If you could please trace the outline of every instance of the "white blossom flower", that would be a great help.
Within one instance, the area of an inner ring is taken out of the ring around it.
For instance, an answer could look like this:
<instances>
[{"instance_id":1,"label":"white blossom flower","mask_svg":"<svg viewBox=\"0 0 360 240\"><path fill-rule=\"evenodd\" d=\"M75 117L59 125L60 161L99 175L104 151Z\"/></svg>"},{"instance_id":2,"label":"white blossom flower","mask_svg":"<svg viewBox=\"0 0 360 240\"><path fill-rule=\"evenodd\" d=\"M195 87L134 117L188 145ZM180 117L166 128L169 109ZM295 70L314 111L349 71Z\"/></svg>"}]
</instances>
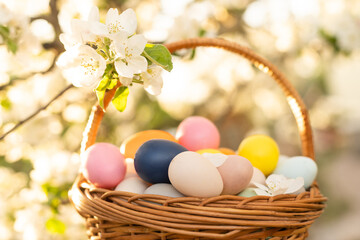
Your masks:
<instances>
[{"instance_id":1,"label":"white blossom flower","mask_svg":"<svg viewBox=\"0 0 360 240\"><path fill-rule=\"evenodd\" d=\"M12 14L6 6L2 3L0 3L0 25L4 25L8 23L11 19L12 18Z\"/></svg>"},{"instance_id":2,"label":"white blossom flower","mask_svg":"<svg viewBox=\"0 0 360 240\"><path fill-rule=\"evenodd\" d=\"M254 189L257 195L274 196L282 194L298 194L305 191L304 186L304 180L301 176L295 179L289 179L282 175L272 174L265 180L267 187L263 185L258 183L254 183L258 188Z\"/></svg>"},{"instance_id":3,"label":"white blossom flower","mask_svg":"<svg viewBox=\"0 0 360 240\"><path fill-rule=\"evenodd\" d=\"M136 34L135 33L137 26L137 20L135 12L131 9L128 9L123 12L119 15L118 10L114 8L112 8L108 10L106 17L106 27L109 34L112 35L116 34L120 32L126 33L127 37L132 36L130 35Z\"/></svg>"},{"instance_id":4,"label":"white blossom flower","mask_svg":"<svg viewBox=\"0 0 360 240\"><path fill-rule=\"evenodd\" d=\"M104 58L100 55L92 48L86 45L78 45L71 48L62 54L59 58L57 62L58 66L63 69L63 73L66 78L73 83L74 86L79 87L93 87L96 85L103 75L106 67L106 62Z\"/></svg>"},{"instance_id":5,"label":"white blossom flower","mask_svg":"<svg viewBox=\"0 0 360 240\"><path fill-rule=\"evenodd\" d=\"M144 89L148 92L153 95L159 95L163 86L163 81L161 73L162 73L162 68L158 66L157 66L150 68L146 71L141 74L142 77L144 82Z\"/></svg>"},{"instance_id":6,"label":"white blossom flower","mask_svg":"<svg viewBox=\"0 0 360 240\"><path fill-rule=\"evenodd\" d=\"M99 10L97 7L93 7L90 12L86 21L77 19L72 19L71 24L71 31L68 33L64 33L59 36L60 40L64 45L65 49L68 49L78 44L94 44L98 46L102 44L103 38L106 34L106 29L105 25L99 22L100 19L99 14Z\"/></svg>"},{"instance_id":7,"label":"white blossom flower","mask_svg":"<svg viewBox=\"0 0 360 240\"><path fill-rule=\"evenodd\" d=\"M147 42L144 36L139 34L133 36L128 38L126 34L120 32L113 36L114 41L111 48L115 51L116 55L115 68L118 74L123 77L132 78L135 74L139 74L147 70L147 63L146 58L140 55L144 50L145 46Z\"/></svg>"}]
</instances>

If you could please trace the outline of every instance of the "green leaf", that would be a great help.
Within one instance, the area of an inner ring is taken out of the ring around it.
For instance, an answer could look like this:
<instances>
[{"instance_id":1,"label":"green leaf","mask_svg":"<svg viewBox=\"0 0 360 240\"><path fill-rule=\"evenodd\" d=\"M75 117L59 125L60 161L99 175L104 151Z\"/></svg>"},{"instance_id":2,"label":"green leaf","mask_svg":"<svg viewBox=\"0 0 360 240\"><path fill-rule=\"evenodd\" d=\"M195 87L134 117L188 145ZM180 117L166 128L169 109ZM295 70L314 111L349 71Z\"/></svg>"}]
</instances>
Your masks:
<instances>
[{"instance_id":1,"label":"green leaf","mask_svg":"<svg viewBox=\"0 0 360 240\"><path fill-rule=\"evenodd\" d=\"M102 91L106 90L109 83L110 79L108 75L105 75L101 81L99 83L96 89L96 91Z\"/></svg>"},{"instance_id":2,"label":"green leaf","mask_svg":"<svg viewBox=\"0 0 360 240\"><path fill-rule=\"evenodd\" d=\"M0 35L1 35L5 38L7 38L9 34L9 28L5 26L1 25L0 26Z\"/></svg>"},{"instance_id":3,"label":"green leaf","mask_svg":"<svg viewBox=\"0 0 360 240\"><path fill-rule=\"evenodd\" d=\"M113 99L112 98L112 103L117 110L121 112L122 112L125 110L127 102L127 98L129 94L129 90L128 87L124 86L122 86L117 89Z\"/></svg>"},{"instance_id":4,"label":"green leaf","mask_svg":"<svg viewBox=\"0 0 360 240\"><path fill-rule=\"evenodd\" d=\"M9 51L10 51L14 54L15 54L18 48L17 44L15 40L10 38L9 34L10 34L9 28L5 26L1 25L0 26L0 34L3 38L7 46Z\"/></svg>"},{"instance_id":5,"label":"green leaf","mask_svg":"<svg viewBox=\"0 0 360 240\"><path fill-rule=\"evenodd\" d=\"M56 234L64 234L66 230L66 225L61 221L53 217L53 218L48 219L45 225L47 230L51 233Z\"/></svg>"},{"instance_id":6,"label":"green leaf","mask_svg":"<svg viewBox=\"0 0 360 240\"><path fill-rule=\"evenodd\" d=\"M15 41L14 41L10 39L8 39L7 42L8 50L10 50L14 55L17 51L18 47Z\"/></svg>"},{"instance_id":7,"label":"green leaf","mask_svg":"<svg viewBox=\"0 0 360 240\"><path fill-rule=\"evenodd\" d=\"M163 45L159 44L146 44L146 46L143 53L146 58L153 63L158 65L170 72L171 71L173 67L171 54L167 48Z\"/></svg>"},{"instance_id":8,"label":"green leaf","mask_svg":"<svg viewBox=\"0 0 360 240\"><path fill-rule=\"evenodd\" d=\"M102 90L100 91L96 90L96 94L99 104L101 108L104 108L104 98L106 90Z\"/></svg>"},{"instance_id":9,"label":"green leaf","mask_svg":"<svg viewBox=\"0 0 360 240\"><path fill-rule=\"evenodd\" d=\"M111 79L111 80L108 85L107 88L107 89L111 90L112 89L117 85L118 81L118 79L115 78Z\"/></svg>"}]
</instances>

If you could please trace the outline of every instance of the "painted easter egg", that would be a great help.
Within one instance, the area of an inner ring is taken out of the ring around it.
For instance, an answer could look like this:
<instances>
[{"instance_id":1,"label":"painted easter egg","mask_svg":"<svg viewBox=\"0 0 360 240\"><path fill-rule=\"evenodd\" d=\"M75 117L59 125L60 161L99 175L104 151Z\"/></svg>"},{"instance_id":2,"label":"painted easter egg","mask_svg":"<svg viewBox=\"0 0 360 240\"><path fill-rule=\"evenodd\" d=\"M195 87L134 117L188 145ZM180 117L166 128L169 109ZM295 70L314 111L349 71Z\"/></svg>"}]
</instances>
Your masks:
<instances>
[{"instance_id":1,"label":"painted easter egg","mask_svg":"<svg viewBox=\"0 0 360 240\"><path fill-rule=\"evenodd\" d=\"M271 138L267 136L263 135L254 135L244 139L241 143L238 149L238 155L243 156L251 162L253 166L257 168L263 172L265 176L271 174L274 170L277 164L279 157L279 149L275 141Z\"/></svg>"},{"instance_id":2,"label":"painted easter egg","mask_svg":"<svg viewBox=\"0 0 360 240\"><path fill-rule=\"evenodd\" d=\"M169 178L172 185L180 192L186 196L199 197L210 197L219 196L223 189L223 182L220 174L216 167L207 159L201 155L195 152L190 151L186 151L179 154L171 161L169 168Z\"/></svg>"},{"instance_id":3,"label":"painted easter egg","mask_svg":"<svg viewBox=\"0 0 360 240\"><path fill-rule=\"evenodd\" d=\"M227 148L219 148L218 150L222 153L228 155L236 155L235 151L231 150L233 149Z\"/></svg>"},{"instance_id":4,"label":"painted easter egg","mask_svg":"<svg viewBox=\"0 0 360 240\"><path fill-rule=\"evenodd\" d=\"M244 189L243 191L238 194L237 195L237 196L246 197L250 197L257 196L257 195L254 189L256 188L249 187L249 188Z\"/></svg>"},{"instance_id":5,"label":"painted easter egg","mask_svg":"<svg viewBox=\"0 0 360 240\"><path fill-rule=\"evenodd\" d=\"M283 175L288 178L292 178L303 177L304 179L304 187L305 189L309 188L315 179L318 171L317 164L310 158L302 156L295 156L297 157L292 157L283 162L276 170L273 174L278 174Z\"/></svg>"},{"instance_id":6,"label":"painted easter egg","mask_svg":"<svg viewBox=\"0 0 360 240\"><path fill-rule=\"evenodd\" d=\"M187 151L187 149L177 143L168 140L154 139L155 140L150 140L141 145L135 155L134 162L135 169L137 173L141 178L147 182L152 183L170 183L168 175L168 171L169 165L172 159L177 155L182 152Z\"/></svg>"},{"instance_id":7,"label":"painted easter egg","mask_svg":"<svg viewBox=\"0 0 360 240\"><path fill-rule=\"evenodd\" d=\"M222 152L216 149L201 149L196 151L196 152L200 154L207 153L220 153Z\"/></svg>"},{"instance_id":8,"label":"painted easter egg","mask_svg":"<svg viewBox=\"0 0 360 240\"><path fill-rule=\"evenodd\" d=\"M218 130L214 123L207 119L203 117L197 116L193 116L187 118L181 122L177 129L176 138L180 144L186 148L191 151L195 151L208 148L213 149L218 149L220 142L220 135Z\"/></svg>"},{"instance_id":9,"label":"painted easter egg","mask_svg":"<svg viewBox=\"0 0 360 240\"><path fill-rule=\"evenodd\" d=\"M224 186L223 190L221 194L224 195L233 195L237 194L243 190L247 187L253 175L253 167L248 159L235 155L228 155L227 159L219 166L217 168L222 178Z\"/></svg>"},{"instance_id":10,"label":"painted easter egg","mask_svg":"<svg viewBox=\"0 0 360 240\"><path fill-rule=\"evenodd\" d=\"M102 188L111 189L118 185L124 178L126 171L125 159L116 146L109 143L96 143L90 147L81 155L82 161L82 170L83 174L86 179L97 187Z\"/></svg>"},{"instance_id":11,"label":"painted easter egg","mask_svg":"<svg viewBox=\"0 0 360 240\"><path fill-rule=\"evenodd\" d=\"M169 133L165 131L159 130L145 130L147 131L143 131L136 133L125 139L120 148L121 153L127 158L134 158L136 152L140 146L144 143L149 140L156 139L162 139L171 141L176 142L176 140L174 136L173 136Z\"/></svg>"},{"instance_id":12,"label":"painted easter egg","mask_svg":"<svg viewBox=\"0 0 360 240\"><path fill-rule=\"evenodd\" d=\"M125 160L126 166L126 173L125 178L133 177L138 176L135 169L134 164L134 159L130 158L126 158Z\"/></svg>"}]
</instances>

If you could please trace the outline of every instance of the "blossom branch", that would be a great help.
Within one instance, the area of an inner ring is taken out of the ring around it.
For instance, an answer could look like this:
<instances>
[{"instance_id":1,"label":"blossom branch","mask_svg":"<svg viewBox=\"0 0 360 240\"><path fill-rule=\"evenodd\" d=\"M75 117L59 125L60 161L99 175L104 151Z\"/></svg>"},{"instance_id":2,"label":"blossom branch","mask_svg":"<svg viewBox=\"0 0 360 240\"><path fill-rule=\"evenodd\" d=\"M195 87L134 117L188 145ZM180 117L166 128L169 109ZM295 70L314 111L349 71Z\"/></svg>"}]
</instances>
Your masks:
<instances>
[{"instance_id":1,"label":"blossom branch","mask_svg":"<svg viewBox=\"0 0 360 240\"><path fill-rule=\"evenodd\" d=\"M57 0L51 0L49 3L50 10L50 14L48 15L42 15L31 19L31 21L38 19L43 19L47 21L53 26L55 33L55 40L52 42L43 44L44 49L53 49L57 51L59 53L64 51L65 50L63 44L60 42L59 37L61 30L58 18L59 11L57 7Z\"/></svg>"},{"instance_id":2,"label":"blossom branch","mask_svg":"<svg viewBox=\"0 0 360 240\"><path fill-rule=\"evenodd\" d=\"M32 73L26 76L22 77L15 77L11 79L8 83L1 85L0 86L0 91L4 90L13 85L15 82L25 80L30 78L34 76L35 75L40 74L44 74L48 73L54 69L56 65L56 58L55 56L49 68L46 70L45 71Z\"/></svg>"},{"instance_id":3,"label":"blossom branch","mask_svg":"<svg viewBox=\"0 0 360 240\"><path fill-rule=\"evenodd\" d=\"M61 91L46 104L45 105L38 109L32 114L26 118L17 123L16 125L2 135L0 137L0 141L2 140L8 135L14 131L22 125L27 122L33 118L42 111L46 109L48 107L56 100L60 97L67 91L73 87L73 86L74 85L70 84Z\"/></svg>"}]
</instances>

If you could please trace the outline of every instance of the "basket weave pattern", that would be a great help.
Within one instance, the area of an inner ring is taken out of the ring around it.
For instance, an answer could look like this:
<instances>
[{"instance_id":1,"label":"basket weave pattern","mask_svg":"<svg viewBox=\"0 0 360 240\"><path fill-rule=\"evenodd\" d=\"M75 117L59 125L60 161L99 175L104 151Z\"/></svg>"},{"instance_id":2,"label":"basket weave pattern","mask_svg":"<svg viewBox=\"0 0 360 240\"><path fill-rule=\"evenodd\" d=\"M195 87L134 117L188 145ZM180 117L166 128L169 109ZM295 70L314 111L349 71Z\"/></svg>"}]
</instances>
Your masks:
<instances>
[{"instance_id":1,"label":"basket weave pattern","mask_svg":"<svg viewBox=\"0 0 360 240\"><path fill-rule=\"evenodd\" d=\"M93 240L140 239L239 239L277 240L288 239L294 240L305 239L308 234L308 228L322 213L325 207L326 198L321 194L315 181L307 192L296 195L285 194L272 197L265 196L243 197L226 195L209 198L197 198L191 197L173 198L156 195L147 195L96 188L88 183L80 173L69 193L70 199L76 209L86 220L88 238ZM314 152L311 128L306 108L296 91L282 73L269 62L255 54L250 50L237 44L221 39L211 39L203 38L185 40L166 45L170 52L186 48L192 48L200 46L221 48L240 55L252 62L256 67L273 78L283 90L296 121L300 135L303 155L314 159ZM82 152L95 142L98 128L105 113L97 104L91 113L88 124L85 130L82 145ZM107 92L104 101L105 109L109 103L116 89L114 89Z\"/></svg>"}]
</instances>

